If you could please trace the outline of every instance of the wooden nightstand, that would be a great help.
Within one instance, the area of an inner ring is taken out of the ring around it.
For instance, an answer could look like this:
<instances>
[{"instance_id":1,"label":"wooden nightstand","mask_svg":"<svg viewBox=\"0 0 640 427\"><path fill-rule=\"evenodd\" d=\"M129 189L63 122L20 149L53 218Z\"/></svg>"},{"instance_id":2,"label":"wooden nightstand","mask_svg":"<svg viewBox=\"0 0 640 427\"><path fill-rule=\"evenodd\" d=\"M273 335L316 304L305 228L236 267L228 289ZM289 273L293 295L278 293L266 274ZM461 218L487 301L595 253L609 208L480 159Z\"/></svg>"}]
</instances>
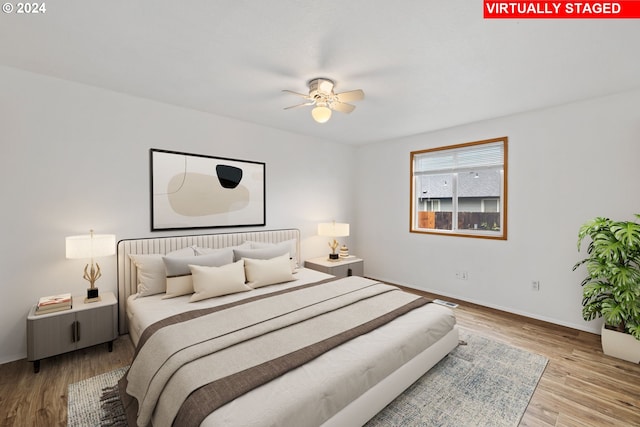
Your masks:
<instances>
[{"instance_id":1,"label":"wooden nightstand","mask_svg":"<svg viewBox=\"0 0 640 427\"><path fill-rule=\"evenodd\" d=\"M359 276L363 276L364 272L364 261L361 259L354 256L336 261L329 261L327 257L322 257L311 259L305 261L305 267L308 268L319 271L339 277L345 277L353 275Z\"/></svg>"},{"instance_id":2,"label":"wooden nightstand","mask_svg":"<svg viewBox=\"0 0 640 427\"><path fill-rule=\"evenodd\" d=\"M88 303L84 303L84 296L74 296L71 309L47 314L35 315L36 305L32 307L27 318L27 359L34 362L34 372L39 372L40 360L44 358L107 342L109 351L112 351L113 342L118 336L118 313L116 296L111 292L105 292L101 294L102 301Z\"/></svg>"}]
</instances>

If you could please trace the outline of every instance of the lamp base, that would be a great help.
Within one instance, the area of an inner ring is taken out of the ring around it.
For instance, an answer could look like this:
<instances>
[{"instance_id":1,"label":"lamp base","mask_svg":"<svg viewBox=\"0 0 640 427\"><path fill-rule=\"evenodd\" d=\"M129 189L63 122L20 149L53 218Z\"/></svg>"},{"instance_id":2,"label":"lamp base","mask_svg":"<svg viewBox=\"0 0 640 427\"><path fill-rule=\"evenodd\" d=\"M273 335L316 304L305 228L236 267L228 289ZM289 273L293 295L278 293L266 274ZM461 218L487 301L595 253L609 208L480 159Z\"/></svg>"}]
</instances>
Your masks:
<instances>
[{"instance_id":1,"label":"lamp base","mask_svg":"<svg viewBox=\"0 0 640 427\"><path fill-rule=\"evenodd\" d=\"M84 301L85 303L96 302L101 301L101 297L99 296L99 292L98 288L87 288L87 296Z\"/></svg>"}]
</instances>

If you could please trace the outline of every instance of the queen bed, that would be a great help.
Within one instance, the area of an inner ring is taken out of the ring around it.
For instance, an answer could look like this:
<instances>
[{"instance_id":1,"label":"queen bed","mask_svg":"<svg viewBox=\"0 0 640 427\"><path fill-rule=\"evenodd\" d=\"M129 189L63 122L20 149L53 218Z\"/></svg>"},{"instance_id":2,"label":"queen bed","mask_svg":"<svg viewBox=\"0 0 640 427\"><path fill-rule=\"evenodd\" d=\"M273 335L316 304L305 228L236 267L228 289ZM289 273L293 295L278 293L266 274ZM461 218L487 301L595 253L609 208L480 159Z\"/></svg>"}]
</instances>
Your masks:
<instances>
[{"instance_id":1,"label":"queen bed","mask_svg":"<svg viewBox=\"0 0 640 427\"><path fill-rule=\"evenodd\" d=\"M129 413L129 425L273 426L355 426L364 424L458 345L458 330L451 310L389 285L361 277L338 279L323 273L301 267L299 230L282 230L126 240L118 242L118 276L120 333L129 333L137 353L127 375L121 382L121 395ZM242 280L230 279L237 276L242 268Z\"/></svg>"}]
</instances>

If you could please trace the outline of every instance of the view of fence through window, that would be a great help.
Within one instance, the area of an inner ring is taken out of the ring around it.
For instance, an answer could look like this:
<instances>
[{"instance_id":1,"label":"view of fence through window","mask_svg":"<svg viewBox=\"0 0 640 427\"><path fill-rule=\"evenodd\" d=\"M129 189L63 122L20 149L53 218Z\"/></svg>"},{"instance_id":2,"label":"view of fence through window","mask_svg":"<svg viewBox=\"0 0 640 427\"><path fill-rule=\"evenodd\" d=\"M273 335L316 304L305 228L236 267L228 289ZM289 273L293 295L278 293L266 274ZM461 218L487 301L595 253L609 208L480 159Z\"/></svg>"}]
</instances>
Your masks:
<instances>
[{"instance_id":1,"label":"view of fence through window","mask_svg":"<svg viewBox=\"0 0 640 427\"><path fill-rule=\"evenodd\" d=\"M507 151L508 137L493 139L411 152L411 232L444 234L499 239L506 239L507 187Z\"/></svg>"}]
</instances>

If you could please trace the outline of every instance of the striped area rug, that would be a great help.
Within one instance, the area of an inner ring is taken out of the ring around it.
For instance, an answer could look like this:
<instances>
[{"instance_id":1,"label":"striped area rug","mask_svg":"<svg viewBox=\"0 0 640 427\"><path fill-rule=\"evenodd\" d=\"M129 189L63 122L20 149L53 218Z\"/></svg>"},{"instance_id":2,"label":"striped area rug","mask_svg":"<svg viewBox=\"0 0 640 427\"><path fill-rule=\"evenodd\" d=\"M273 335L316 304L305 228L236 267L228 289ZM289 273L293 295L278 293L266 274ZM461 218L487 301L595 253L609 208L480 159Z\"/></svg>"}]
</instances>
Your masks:
<instances>
[{"instance_id":1,"label":"striped area rug","mask_svg":"<svg viewBox=\"0 0 640 427\"><path fill-rule=\"evenodd\" d=\"M548 361L545 357L467 332L461 328L460 337L467 344L459 346L371 420L367 423L365 427L429 427L434 426L465 427L478 426L497 427L518 426ZM125 367L70 385L68 392L68 427L99 426L102 412L99 401L102 389L115 384L125 371Z\"/></svg>"}]
</instances>

